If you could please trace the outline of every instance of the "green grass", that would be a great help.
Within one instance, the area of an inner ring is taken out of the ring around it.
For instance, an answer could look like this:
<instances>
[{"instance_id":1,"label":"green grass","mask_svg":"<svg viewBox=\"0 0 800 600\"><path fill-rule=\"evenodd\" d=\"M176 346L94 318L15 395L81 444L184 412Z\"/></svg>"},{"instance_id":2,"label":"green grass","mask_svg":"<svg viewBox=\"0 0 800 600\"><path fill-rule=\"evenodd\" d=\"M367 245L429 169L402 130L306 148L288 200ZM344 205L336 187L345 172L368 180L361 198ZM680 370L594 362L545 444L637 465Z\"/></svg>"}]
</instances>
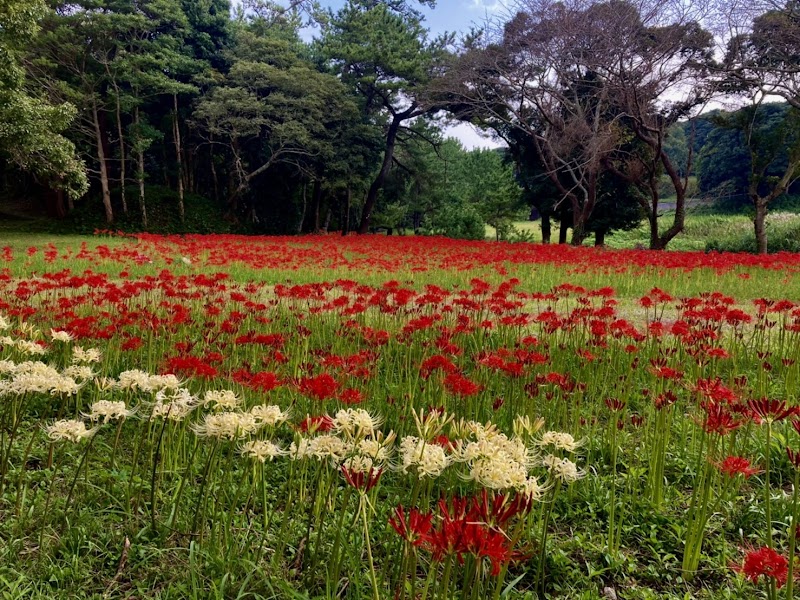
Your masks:
<instances>
[{"instance_id":1,"label":"green grass","mask_svg":"<svg viewBox=\"0 0 800 600\"><path fill-rule=\"evenodd\" d=\"M704 251L709 239L724 237L735 234L752 235L752 220L746 215L716 214L698 213L687 214L684 230L669 243L668 250L677 251ZM649 246L649 224L644 222L637 228L630 231L615 231L606 237L606 246L611 248L630 249ZM512 224L524 237L533 236L533 241L541 242L542 238L540 221L519 221ZM672 213L665 213L661 218L661 228L666 228L671 224ZM495 229L486 225L486 240L494 240L496 235ZM550 242L556 242L558 238L558 224L554 223ZM595 242L591 235L584 243L589 246Z\"/></svg>"},{"instance_id":2,"label":"green grass","mask_svg":"<svg viewBox=\"0 0 800 600\"><path fill-rule=\"evenodd\" d=\"M104 349L98 373L113 376L130 367L163 373L167 357L221 353L219 378L186 378L185 387L198 394L208 389L236 388L248 408L265 402L292 408L293 420L343 407L335 400L313 400L297 391L297 378L331 370L323 359L367 352L371 373L340 376L365 394L364 407L385 417L383 430L414 434L411 410L440 405L460 417L493 422L508 433L517 414L546 418L546 428L570 432L584 442L574 456L587 476L564 489L554 502L544 565L550 599L605 600L602 589L611 586L621 600L749 600L763 597L763 584L749 584L729 566L741 561L743 546L763 544L765 476L738 481L710 515L700 571L688 581L680 571L688 509L703 464L702 413L692 386L699 377L721 376L727 385L746 374L748 396L796 399L800 365L796 333L747 329L742 336L721 324L718 344L731 351L731 359L699 359L706 336L694 346L678 337L592 340L590 318L578 311L602 306L601 298L517 302L516 293L498 292L503 304L470 292L472 277L485 277L494 287L517 276L521 292L545 291L562 282L615 289L616 317L629 319L643 332L647 318L637 298L655 285L684 296L715 290L733 295L751 315L750 297L799 297L797 278L785 273L744 269L751 279L706 271L570 272L581 265L477 264L472 271L457 271L446 264L431 271L328 268L325 263L299 271L231 265L208 267L198 258L183 264L179 247L151 255L154 263L130 267L128 277L118 276L127 263L62 260L46 263L41 248L51 243L62 253L80 247L135 245L137 241L119 238L17 234L4 239L18 253L9 268L17 279L0 281L12 309L41 309L27 319L46 333L75 317L60 310L58 300L76 298L75 314L119 323L111 338L75 342ZM237 453L238 442L220 441L218 459L214 440L196 436L187 422L163 427L147 419L154 398L147 393L89 385L73 399L38 393L0 403L0 427L25 414L12 454L9 484L0 495L0 599L251 599L372 599L368 564L354 496L345 496L346 485L331 465L294 471L285 458L266 465L268 487L257 485L262 473ZM370 500L375 562L389 580L402 568L402 545L387 521L393 507L475 490L460 470L415 490L409 476L389 469ZM792 474L782 445L798 442L787 421L774 425L772 447L765 441L765 428L749 423L725 439L725 450L749 457L757 467L772 455L773 518L778 546L785 552L791 505L787 494ZM80 467L85 445L59 445L54 452L56 467L45 467L49 448L40 426L62 416L76 417L97 399L124 400L140 412L124 423L115 463L110 458L118 442L112 422L99 431L83 472ZM646 490L658 414L651 398L667 388L680 396L670 416L664 503L655 506ZM532 600L537 596L539 532L547 503L535 509L523 533L525 558L513 566L507 599ZM448 297L432 305L399 307L394 301L347 316L327 301L366 302L396 285L420 291L426 282L446 289ZM445 352L461 372L484 387L480 394L463 398L447 392L438 373L425 380L419 374L422 359ZM532 348L550 355L548 364L529 365L523 377L511 377L480 363L485 352L518 352L529 333L539 340ZM107 285L47 289L30 298L16 294L23 279L38 286L43 274L68 268L77 274L86 269L113 274ZM264 393L230 382L229 372L244 367L277 372L287 384ZM322 299L277 299L276 283L331 282ZM249 331L285 334L287 363L274 362L270 348L234 340ZM537 321L520 326L500 323L504 315L536 315L552 306L561 318L578 320L553 332ZM346 525L343 578L326 581L340 514ZM350 252L384 260L397 241L376 236L362 239ZM545 383L534 394L526 385L548 372L566 374L587 387L567 392ZM112 293L116 287L156 280L164 268L176 275L121 301ZM299 238L281 242L290 256L324 245L326 238ZM686 373L679 382L656 379L650 361L664 361ZM232 277L216 288L195 286L190 276L225 270ZM417 599L427 573L440 574L426 552L419 550ZM608 548L609 506L619 506L618 547ZM440 318L429 328L401 334L413 319L434 313ZM45 360L64 368L71 361L67 346L58 346ZM391 333L386 345L370 345L364 327ZM481 259L499 246L482 243L477 250L465 243L462 249ZM237 331L224 331L220 324L233 312L242 314ZM348 292L339 277L375 287L367 292ZM142 348L124 351L119 347L133 335L145 338ZM466 322L493 321L492 329L455 330ZM470 591L469 564L460 566L459 587ZM275 437L285 448L296 433L286 426ZM195 514L207 497L210 519L196 523ZM272 240L248 239L248 250L257 253ZM624 412L611 413L605 399L625 401ZM303 488L305 501L286 502L288 491ZM2 348L0 358L26 359L19 351ZM673 301L662 315L666 323L677 319ZM466 297L485 305L478 310L460 307ZM264 525L265 506L275 507L274 522ZM628 425L632 414L647 416L643 426ZM431 255L447 245L439 241L423 248ZM320 491L328 478L335 482L330 495ZM32 258L25 251L33 244L41 247ZM379 600L393 597L387 583ZM68 491L73 480L78 484L70 503ZM202 423L199 407L190 423ZM182 306L193 319L180 320ZM446 598L476 598L467 592Z\"/></svg>"}]
</instances>

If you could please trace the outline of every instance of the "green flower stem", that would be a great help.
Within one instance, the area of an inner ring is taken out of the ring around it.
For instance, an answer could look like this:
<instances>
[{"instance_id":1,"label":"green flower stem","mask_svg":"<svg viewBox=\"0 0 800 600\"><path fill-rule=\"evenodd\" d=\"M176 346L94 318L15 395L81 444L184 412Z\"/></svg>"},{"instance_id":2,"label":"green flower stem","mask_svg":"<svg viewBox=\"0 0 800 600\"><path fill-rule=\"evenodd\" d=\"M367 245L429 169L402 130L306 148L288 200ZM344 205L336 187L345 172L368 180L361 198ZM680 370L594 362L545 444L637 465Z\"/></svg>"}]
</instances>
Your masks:
<instances>
[{"instance_id":1,"label":"green flower stem","mask_svg":"<svg viewBox=\"0 0 800 600\"><path fill-rule=\"evenodd\" d=\"M362 515L364 528L364 536L370 570L370 574L373 588L374 600L381 600L380 597L378 585L371 547L369 531L369 523L367 513L367 507L365 501L365 496L362 492L359 509Z\"/></svg>"},{"instance_id":2,"label":"green flower stem","mask_svg":"<svg viewBox=\"0 0 800 600\"><path fill-rule=\"evenodd\" d=\"M793 597L795 562L798 510L798 485L800 485L800 470L796 468L794 470L793 490L792 503L792 516L789 534L789 552L786 596L787 600L791 600Z\"/></svg>"}]
</instances>

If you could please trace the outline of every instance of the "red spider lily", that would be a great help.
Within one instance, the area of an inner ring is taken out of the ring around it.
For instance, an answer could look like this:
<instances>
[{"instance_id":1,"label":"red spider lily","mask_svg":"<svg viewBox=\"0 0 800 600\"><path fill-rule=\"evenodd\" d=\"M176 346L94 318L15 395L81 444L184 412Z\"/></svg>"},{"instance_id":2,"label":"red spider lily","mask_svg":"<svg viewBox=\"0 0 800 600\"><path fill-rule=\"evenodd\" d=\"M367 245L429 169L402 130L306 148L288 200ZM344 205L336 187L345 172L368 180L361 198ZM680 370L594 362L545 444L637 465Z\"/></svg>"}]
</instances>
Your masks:
<instances>
[{"instance_id":1,"label":"red spider lily","mask_svg":"<svg viewBox=\"0 0 800 600\"><path fill-rule=\"evenodd\" d=\"M786 451L790 462L795 469L800 469L800 451L794 451L787 446Z\"/></svg>"},{"instance_id":2,"label":"red spider lily","mask_svg":"<svg viewBox=\"0 0 800 600\"><path fill-rule=\"evenodd\" d=\"M231 373L231 378L236 382L246 387L262 392L268 392L282 385L282 382L275 373L263 371L262 372L252 373L247 369L237 369Z\"/></svg>"},{"instance_id":3,"label":"red spider lily","mask_svg":"<svg viewBox=\"0 0 800 600\"><path fill-rule=\"evenodd\" d=\"M726 387L718 377L714 379L698 379L695 383L693 390L710 400L716 402L723 402L729 404L735 403L738 398L735 392Z\"/></svg>"},{"instance_id":4,"label":"red spider lily","mask_svg":"<svg viewBox=\"0 0 800 600\"><path fill-rule=\"evenodd\" d=\"M472 396L481 391L483 387L464 376L457 373L450 373L444 378L443 382L446 389L452 393L463 397Z\"/></svg>"},{"instance_id":5,"label":"red spider lily","mask_svg":"<svg viewBox=\"0 0 800 600\"><path fill-rule=\"evenodd\" d=\"M784 400L761 398L759 399L750 399L747 404L754 416L763 421L772 422L780 421L788 417L797 416L800 412L800 407L795 406L793 407L788 406Z\"/></svg>"},{"instance_id":6,"label":"red spider lily","mask_svg":"<svg viewBox=\"0 0 800 600\"><path fill-rule=\"evenodd\" d=\"M345 404L358 404L364 401L363 394L358 390L351 388L346 388L341 391L337 394L337 399Z\"/></svg>"},{"instance_id":7,"label":"red spider lily","mask_svg":"<svg viewBox=\"0 0 800 600\"><path fill-rule=\"evenodd\" d=\"M456 366L446 357L442 355L434 355L423 361L420 367L420 375L426 380L434 370L442 370L448 373L452 373L458 370Z\"/></svg>"},{"instance_id":8,"label":"red spider lily","mask_svg":"<svg viewBox=\"0 0 800 600\"><path fill-rule=\"evenodd\" d=\"M404 506L399 505L395 508L394 515L389 518L389 523L402 538L407 542L416 546L420 546L429 540L429 535L432 527L433 513L422 513L418 508L410 508L407 519L406 516Z\"/></svg>"},{"instance_id":9,"label":"red spider lily","mask_svg":"<svg viewBox=\"0 0 800 600\"><path fill-rule=\"evenodd\" d=\"M384 470L372 468L366 473L352 470L343 465L341 471L347 483L354 488L365 493L371 490L379 481Z\"/></svg>"},{"instance_id":10,"label":"red spider lily","mask_svg":"<svg viewBox=\"0 0 800 600\"><path fill-rule=\"evenodd\" d=\"M563 374L555 372L551 372L543 376L541 375L536 376L536 384L550 383L555 385L565 392L572 392L576 387L576 383L572 377L568 374Z\"/></svg>"},{"instance_id":11,"label":"red spider lily","mask_svg":"<svg viewBox=\"0 0 800 600\"><path fill-rule=\"evenodd\" d=\"M765 547L748 551L745 556L741 567L735 567L736 570L742 573L755 584L761 576L774 579L778 588L782 587L786 582L788 574L788 562L786 558L771 548Z\"/></svg>"},{"instance_id":12,"label":"red spider lily","mask_svg":"<svg viewBox=\"0 0 800 600\"><path fill-rule=\"evenodd\" d=\"M167 360L167 372L179 375L196 376L207 378L212 378L217 376L218 372L216 368L199 358L190 356L188 357L174 357Z\"/></svg>"},{"instance_id":13,"label":"red spider lily","mask_svg":"<svg viewBox=\"0 0 800 600\"><path fill-rule=\"evenodd\" d=\"M317 400L325 400L335 397L338 391L338 384L335 378L326 372L319 375L302 378L297 382L297 389L304 395Z\"/></svg>"},{"instance_id":14,"label":"red spider lily","mask_svg":"<svg viewBox=\"0 0 800 600\"><path fill-rule=\"evenodd\" d=\"M703 427L707 433L714 433L723 436L738 428L743 424L741 420L735 419L731 413L729 408L724 405L711 402L702 404L703 409L705 410L706 416Z\"/></svg>"},{"instance_id":15,"label":"red spider lily","mask_svg":"<svg viewBox=\"0 0 800 600\"><path fill-rule=\"evenodd\" d=\"M670 406L677 401L677 395L673 392L668 390L658 395L654 400L654 404L657 410L661 410Z\"/></svg>"},{"instance_id":16,"label":"red spider lily","mask_svg":"<svg viewBox=\"0 0 800 600\"><path fill-rule=\"evenodd\" d=\"M762 472L762 470L752 467L750 461L744 457L736 456L729 456L717 463L713 463L721 472L730 477L733 477L739 474L743 475L746 479L754 475Z\"/></svg>"},{"instance_id":17,"label":"red spider lily","mask_svg":"<svg viewBox=\"0 0 800 600\"><path fill-rule=\"evenodd\" d=\"M472 498L472 504L469 514L470 518L481 522L491 527L502 529L507 525L510 520L518 515L525 515L530 511L533 501L527 496L523 494L516 494L512 499L509 494L490 493L484 488L480 494Z\"/></svg>"},{"instance_id":18,"label":"red spider lily","mask_svg":"<svg viewBox=\"0 0 800 600\"><path fill-rule=\"evenodd\" d=\"M452 498L449 503L443 499L438 503L439 519L435 527L431 527L423 546L432 553L433 560L439 562L448 556L454 556L462 563L465 555L470 554L478 558L489 558L491 565L491 576L497 576L504 565L521 557L511 546L511 541L503 531L487 524L485 517L498 519L511 518L513 511L521 512L523 504L505 508L502 501L497 503L476 499Z\"/></svg>"},{"instance_id":19,"label":"red spider lily","mask_svg":"<svg viewBox=\"0 0 800 600\"><path fill-rule=\"evenodd\" d=\"M452 451L455 447L455 443L446 435L442 434L435 437L431 442L442 447L448 451Z\"/></svg>"},{"instance_id":20,"label":"red spider lily","mask_svg":"<svg viewBox=\"0 0 800 600\"><path fill-rule=\"evenodd\" d=\"M332 430L334 425L333 419L328 415L318 415L316 416L307 416L304 420L297 424L296 429L303 433L328 432Z\"/></svg>"},{"instance_id":21,"label":"red spider lily","mask_svg":"<svg viewBox=\"0 0 800 600\"><path fill-rule=\"evenodd\" d=\"M619 411L625 408L627 402L614 398L607 398L605 401L606 406L613 411Z\"/></svg>"},{"instance_id":22,"label":"red spider lily","mask_svg":"<svg viewBox=\"0 0 800 600\"><path fill-rule=\"evenodd\" d=\"M683 372L668 366L666 366L666 361L662 360L651 360L650 372L657 377L661 379L674 380L680 380L683 376Z\"/></svg>"}]
</instances>

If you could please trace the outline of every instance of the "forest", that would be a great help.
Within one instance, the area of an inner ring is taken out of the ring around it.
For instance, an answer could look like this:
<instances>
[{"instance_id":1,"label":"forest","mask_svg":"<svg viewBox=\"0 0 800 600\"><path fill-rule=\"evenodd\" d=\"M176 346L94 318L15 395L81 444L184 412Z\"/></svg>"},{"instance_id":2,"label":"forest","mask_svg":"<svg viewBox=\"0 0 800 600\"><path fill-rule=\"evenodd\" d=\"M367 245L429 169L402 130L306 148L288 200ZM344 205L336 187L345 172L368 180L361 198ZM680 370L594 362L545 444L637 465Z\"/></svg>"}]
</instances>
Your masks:
<instances>
[{"instance_id":1,"label":"forest","mask_svg":"<svg viewBox=\"0 0 800 600\"><path fill-rule=\"evenodd\" d=\"M697 2L638 0L526 0L509 7L507 14L469 32L431 34L423 15L435 2L349 0L336 10L304 0L281 4L261 0L1 0L0 11L0 219L37 215L66 231L230 232L267 234L401 232L482 239L491 225L498 240L515 236L514 221L539 218L542 241L603 244L611 233L646 226L649 249L664 249L685 229L687 212L698 202L751 216L756 251L768 251L767 212L792 194L800 169L800 4L767 0L720 7ZM446 132L454 123L471 123L500 145L494 149L468 149Z\"/></svg>"}]
</instances>

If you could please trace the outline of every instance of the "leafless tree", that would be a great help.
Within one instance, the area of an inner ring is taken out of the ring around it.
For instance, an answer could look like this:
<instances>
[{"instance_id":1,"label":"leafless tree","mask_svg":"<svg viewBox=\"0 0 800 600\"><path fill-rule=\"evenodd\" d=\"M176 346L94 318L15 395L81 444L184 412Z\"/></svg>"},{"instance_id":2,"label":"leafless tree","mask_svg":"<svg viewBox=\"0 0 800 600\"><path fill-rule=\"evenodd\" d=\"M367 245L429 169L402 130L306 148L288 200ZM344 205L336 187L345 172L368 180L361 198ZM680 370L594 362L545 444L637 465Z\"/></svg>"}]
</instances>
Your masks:
<instances>
[{"instance_id":1,"label":"leafless tree","mask_svg":"<svg viewBox=\"0 0 800 600\"><path fill-rule=\"evenodd\" d=\"M514 17L482 44L473 44L460 56L446 80L455 111L479 121L500 123L524 132L531 139L554 184L571 205L573 216L573 243L581 243L585 235L585 226L598 200L597 191L599 175L609 168L628 178L648 177L651 201L642 203L651 225L651 248L662 248L683 229L689 165L674 165L662 146L670 128L677 120L691 116L709 95L709 89L700 85L711 50L711 36L698 25L699 12L679 1L569 0L525 0ZM671 228L660 234L658 227L658 190L661 171L666 172L675 187L677 208ZM632 163L622 150L630 144L631 133L649 148L649 160L638 152L640 168L628 168Z\"/></svg>"}]
</instances>

